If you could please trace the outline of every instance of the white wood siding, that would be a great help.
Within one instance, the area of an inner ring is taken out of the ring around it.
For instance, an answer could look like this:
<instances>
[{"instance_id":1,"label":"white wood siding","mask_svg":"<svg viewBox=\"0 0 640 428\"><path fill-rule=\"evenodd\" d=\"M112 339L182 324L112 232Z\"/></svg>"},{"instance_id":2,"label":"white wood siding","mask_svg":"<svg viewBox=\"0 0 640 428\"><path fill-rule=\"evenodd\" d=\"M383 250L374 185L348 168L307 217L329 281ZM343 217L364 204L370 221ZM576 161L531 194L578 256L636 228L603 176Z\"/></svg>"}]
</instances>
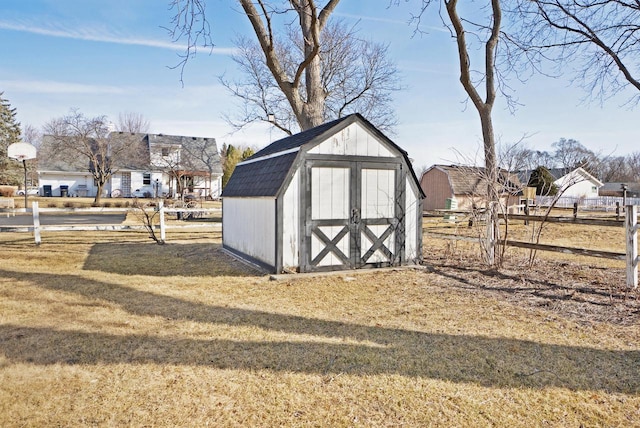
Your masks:
<instances>
[{"instance_id":1,"label":"white wood siding","mask_svg":"<svg viewBox=\"0 0 640 428\"><path fill-rule=\"evenodd\" d=\"M337 155L350 155L365 156L388 157L394 157L394 154L382 144L379 140L363 127L356 123L353 123L327 140L319 144L308 152L314 154Z\"/></svg>"},{"instance_id":2,"label":"white wood siding","mask_svg":"<svg viewBox=\"0 0 640 428\"><path fill-rule=\"evenodd\" d=\"M223 201L224 210L223 221L223 244L229 247L272 266L275 266L275 198L226 198Z\"/></svg>"},{"instance_id":3,"label":"white wood siding","mask_svg":"<svg viewBox=\"0 0 640 428\"><path fill-rule=\"evenodd\" d=\"M395 217L395 169L369 169L363 168L361 174L361 215L363 219L372 219L391 218ZM378 249L372 256L368 258L367 263L390 262L389 258ZM366 253L373 246L373 242L367 237L364 231L360 233L362 254ZM368 228L377 238L381 237L389 227L389 225L369 225ZM395 247L395 233L391 233L384 241L384 245L394 254L397 250Z\"/></svg>"},{"instance_id":4,"label":"white wood siding","mask_svg":"<svg viewBox=\"0 0 640 428\"><path fill-rule=\"evenodd\" d=\"M318 262L317 266L327 266L342 265L344 262L336 255L330 251ZM325 244L320 239L314 235L312 235L311 244L311 256L314 260L325 247ZM343 230L344 226L324 226L319 228L329 239L333 240L336 236L339 233ZM344 255L349 256L350 234L351 233L346 233L338 243L336 246Z\"/></svg>"},{"instance_id":5,"label":"white wood siding","mask_svg":"<svg viewBox=\"0 0 640 428\"><path fill-rule=\"evenodd\" d=\"M296 171L282 199L283 206L281 208L283 217L282 246L283 266L286 268L297 268L299 265L299 238L300 216L299 176L299 171Z\"/></svg>"},{"instance_id":6,"label":"white wood siding","mask_svg":"<svg viewBox=\"0 0 640 428\"><path fill-rule=\"evenodd\" d=\"M419 246L418 243L417 228L418 210L422 211L419 205L419 197L415 190L411 180L407 176L405 187L406 191L405 192L406 197L405 202L405 256L407 261L412 261L419 258L418 250Z\"/></svg>"},{"instance_id":7,"label":"white wood siding","mask_svg":"<svg viewBox=\"0 0 640 428\"><path fill-rule=\"evenodd\" d=\"M350 186L349 182L350 172L350 168L337 168L315 167L312 170L311 196L312 202L312 220L319 220L344 219L349 218L350 207L349 204L349 192Z\"/></svg>"},{"instance_id":8,"label":"white wood siding","mask_svg":"<svg viewBox=\"0 0 640 428\"><path fill-rule=\"evenodd\" d=\"M311 210L312 220L335 220L350 219L350 168L313 167L311 171ZM315 259L326 245L316 235L312 233L311 240L311 258ZM343 264L342 260L330 251L318 262L318 266L330 266ZM324 226L319 228L331 241L343 230L343 226ZM336 246L344 255L349 256L350 233L346 233Z\"/></svg>"},{"instance_id":9,"label":"white wood siding","mask_svg":"<svg viewBox=\"0 0 640 428\"><path fill-rule=\"evenodd\" d=\"M385 169L362 169L362 188L361 192L362 198L361 204L362 218L394 218L395 170Z\"/></svg>"}]
</instances>

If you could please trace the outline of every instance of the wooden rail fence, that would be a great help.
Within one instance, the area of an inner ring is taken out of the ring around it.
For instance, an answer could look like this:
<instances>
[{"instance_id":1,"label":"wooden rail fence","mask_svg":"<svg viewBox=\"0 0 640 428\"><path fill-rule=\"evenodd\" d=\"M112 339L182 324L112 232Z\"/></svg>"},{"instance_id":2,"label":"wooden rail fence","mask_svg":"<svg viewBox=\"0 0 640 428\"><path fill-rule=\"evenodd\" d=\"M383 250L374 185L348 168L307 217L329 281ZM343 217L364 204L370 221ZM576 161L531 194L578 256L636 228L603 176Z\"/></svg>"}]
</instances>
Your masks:
<instances>
[{"instance_id":1,"label":"wooden rail fence","mask_svg":"<svg viewBox=\"0 0 640 428\"><path fill-rule=\"evenodd\" d=\"M592 257L622 260L626 261L626 285L634 289L638 287L638 265L639 261L638 252L638 210L636 205L626 205L625 210L625 221L568 217L556 217L535 215L513 214L505 215L500 213L499 218L505 219L566 224L575 224L614 227L625 227L626 251L623 253L552 245L510 240L506 240L504 244L509 246L544 251L560 252L567 254L582 255ZM458 236L442 233L427 232L431 235L446 239L472 241L478 241L477 237ZM469 214L469 212L444 210L449 213L460 214Z\"/></svg>"},{"instance_id":2,"label":"wooden rail fence","mask_svg":"<svg viewBox=\"0 0 640 428\"><path fill-rule=\"evenodd\" d=\"M63 225L42 225L40 221L40 212L73 213L82 213L129 212L133 208L75 208L71 209L57 208L39 208L38 202L34 201L32 205L32 225L24 226L10 226L11 229L22 229L33 230L34 238L36 245L41 244L41 231L90 231L94 230L99 231L145 230L145 225L105 224L98 224L90 225L86 224L78 225L67 224ZM196 227L203 227L204 223L199 223L195 225L175 225L167 226L165 219L165 214L174 213L218 213L222 210L218 208L166 208L160 200L159 209L159 224L154 228L160 230L161 239L166 241L166 232L167 228L178 229ZM216 222L215 227L220 227ZM150 210L154 208L147 208Z\"/></svg>"}]
</instances>

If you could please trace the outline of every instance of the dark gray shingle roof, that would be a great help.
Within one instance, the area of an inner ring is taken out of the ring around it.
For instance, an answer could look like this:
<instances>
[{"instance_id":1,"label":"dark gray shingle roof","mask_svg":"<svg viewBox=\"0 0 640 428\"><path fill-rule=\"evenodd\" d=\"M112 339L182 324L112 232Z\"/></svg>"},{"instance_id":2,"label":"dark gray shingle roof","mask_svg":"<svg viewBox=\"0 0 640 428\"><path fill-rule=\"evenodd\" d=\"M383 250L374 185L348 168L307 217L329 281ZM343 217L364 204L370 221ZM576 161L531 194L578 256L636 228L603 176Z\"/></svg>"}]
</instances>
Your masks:
<instances>
[{"instance_id":1,"label":"dark gray shingle roof","mask_svg":"<svg viewBox=\"0 0 640 428\"><path fill-rule=\"evenodd\" d=\"M296 152L274 157L251 163L237 165L233 173L231 178L225 187L223 193L223 197L232 197L236 196L249 197L275 196L280 188L298 153Z\"/></svg>"}]
</instances>

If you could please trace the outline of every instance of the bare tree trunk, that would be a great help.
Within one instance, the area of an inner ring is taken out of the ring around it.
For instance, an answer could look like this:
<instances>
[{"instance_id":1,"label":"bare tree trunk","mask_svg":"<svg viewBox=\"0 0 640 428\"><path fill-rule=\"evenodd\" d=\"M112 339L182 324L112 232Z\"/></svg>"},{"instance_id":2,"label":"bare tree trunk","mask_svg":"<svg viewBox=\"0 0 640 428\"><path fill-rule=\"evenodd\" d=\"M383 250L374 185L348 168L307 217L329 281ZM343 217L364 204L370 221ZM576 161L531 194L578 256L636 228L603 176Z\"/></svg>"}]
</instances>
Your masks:
<instances>
[{"instance_id":1,"label":"bare tree trunk","mask_svg":"<svg viewBox=\"0 0 640 428\"><path fill-rule=\"evenodd\" d=\"M498 194L498 177L494 130L492 120L492 110L496 95L495 72L495 55L500 34L501 16L500 0L492 0L492 24L486 27L491 30L490 35L485 44L484 77L486 95L484 101L478 92L471 76L470 61L464 26L457 9L458 0L445 0L446 9L454 30L458 49L460 65L460 81L473 103L479 114L482 128L485 165L487 180L487 221L491 223L491 229L485 250L488 264L493 267L496 263L495 254L495 244L498 235L497 212L499 199ZM496 239L491 239L492 235Z\"/></svg>"},{"instance_id":2,"label":"bare tree trunk","mask_svg":"<svg viewBox=\"0 0 640 428\"><path fill-rule=\"evenodd\" d=\"M323 123L323 112L326 95L322 86L320 60L319 56L320 48L320 33L326 24L328 17L338 4L340 0L330 0L319 13L314 0L290 0L290 4L297 13L304 40L304 60L299 64L294 77L290 79L276 54L271 23L271 14L264 0L239 0L253 27L261 47L265 55L266 63L283 93L284 93L300 125L303 130L317 126ZM305 78L306 99L299 93L303 74ZM260 11L256 8L255 4L259 5Z\"/></svg>"},{"instance_id":3,"label":"bare tree trunk","mask_svg":"<svg viewBox=\"0 0 640 428\"><path fill-rule=\"evenodd\" d=\"M98 182L97 185L97 191L96 195L94 199L94 203L95 205L99 205L101 201L101 198L104 186L104 183L100 182Z\"/></svg>"}]
</instances>

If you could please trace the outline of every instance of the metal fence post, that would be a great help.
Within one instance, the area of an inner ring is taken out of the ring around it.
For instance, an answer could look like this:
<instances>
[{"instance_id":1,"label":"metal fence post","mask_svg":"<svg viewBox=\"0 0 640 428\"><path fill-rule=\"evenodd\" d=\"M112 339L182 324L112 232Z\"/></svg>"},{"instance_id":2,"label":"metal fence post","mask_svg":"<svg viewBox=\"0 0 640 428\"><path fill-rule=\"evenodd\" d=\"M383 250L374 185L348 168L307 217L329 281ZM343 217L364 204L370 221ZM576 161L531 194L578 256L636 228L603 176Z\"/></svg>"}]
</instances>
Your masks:
<instances>
[{"instance_id":1,"label":"metal fence post","mask_svg":"<svg viewBox=\"0 0 640 428\"><path fill-rule=\"evenodd\" d=\"M637 236L638 227L637 226L637 205L628 205L625 207L626 251L626 269L627 287L632 288L637 288L638 284L638 259Z\"/></svg>"}]
</instances>

